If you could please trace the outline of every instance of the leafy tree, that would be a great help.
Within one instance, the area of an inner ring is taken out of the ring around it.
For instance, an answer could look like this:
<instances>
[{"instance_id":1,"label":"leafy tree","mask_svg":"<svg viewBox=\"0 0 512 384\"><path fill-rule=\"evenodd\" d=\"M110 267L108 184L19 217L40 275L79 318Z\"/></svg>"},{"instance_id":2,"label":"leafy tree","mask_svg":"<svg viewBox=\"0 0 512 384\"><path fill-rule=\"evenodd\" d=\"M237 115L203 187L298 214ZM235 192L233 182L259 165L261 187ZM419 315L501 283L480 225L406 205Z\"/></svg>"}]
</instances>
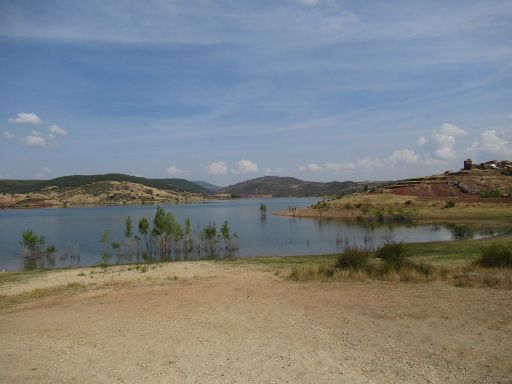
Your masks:
<instances>
[{"instance_id":1,"label":"leafy tree","mask_svg":"<svg viewBox=\"0 0 512 384\"><path fill-rule=\"evenodd\" d=\"M126 238L131 238L133 234L133 225L132 220L130 216L128 216L125 222L125 229L124 233Z\"/></svg>"},{"instance_id":2,"label":"leafy tree","mask_svg":"<svg viewBox=\"0 0 512 384\"><path fill-rule=\"evenodd\" d=\"M221 235L224 241L226 251L229 247L229 243L231 238L230 233L229 225L227 220L226 219L220 230Z\"/></svg>"},{"instance_id":3,"label":"leafy tree","mask_svg":"<svg viewBox=\"0 0 512 384\"><path fill-rule=\"evenodd\" d=\"M46 244L46 240L44 236L35 234L32 230L26 229L22 234L22 239L19 243L21 246L29 251L31 256L36 256L41 253L42 247Z\"/></svg>"},{"instance_id":4,"label":"leafy tree","mask_svg":"<svg viewBox=\"0 0 512 384\"><path fill-rule=\"evenodd\" d=\"M109 241L109 230L105 229L102 234L100 239L100 243L101 243L103 247L102 256L103 263L106 264L107 261L110 256L110 250L108 245Z\"/></svg>"},{"instance_id":5,"label":"leafy tree","mask_svg":"<svg viewBox=\"0 0 512 384\"><path fill-rule=\"evenodd\" d=\"M210 222L207 227L203 229L203 234L209 246L210 252L212 255L214 252L215 246L218 241L217 230L215 222Z\"/></svg>"},{"instance_id":6,"label":"leafy tree","mask_svg":"<svg viewBox=\"0 0 512 384\"><path fill-rule=\"evenodd\" d=\"M153 222L152 235L156 236L164 234L168 235L172 235L175 224L175 219L171 212L165 212L164 208L158 207L154 217Z\"/></svg>"},{"instance_id":7,"label":"leafy tree","mask_svg":"<svg viewBox=\"0 0 512 384\"><path fill-rule=\"evenodd\" d=\"M266 216L267 208L265 204L261 203L260 206L260 212L261 218L266 218Z\"/></svg>"},{"instance_id":8,"label":"leafy tree","mask_svg":"<svg viewBox=\"0 0 512 384\"><path fill-rule=\"evenodd\" d=\"M146 248L146 252L149 252L149 243L148 238L149 228L149 224L148 220L144 217L139 220L138 227L139 233L144 237Z\"/></svg>"},{"instance_id":9,"label":"leafy tree","mask_svg":"<svg viewBox=\"0 0 512 384\"><path fill-rule=\"evenodd\" d=\"M184 249L188 252L190 250L191 246L191 238L190 240L191 234L191 222L190 218L187 218L185 221L185 245Z\"/></svg>"},{"instance_id":10,"label":"leafy tree","mask_svg":"<svg viewBox=\"0 0 512 384\"><path fill-rule=\"evenodd\" d=\"M48 245L45 250L47 255L50 256L57 252L57 248L53 245Z\"/></svg>"},{"instance_id":11,"label":"leafy tree","mask_svg":"<svg viewBox=\"0 0 512 384\"><path fill-rule=\"evenodd\" d=\"M112 249L113 249L117 257L118 256L119 256L120 249L121 245L120 243L116 241L111 244L112 245Z\"/></svg>"}]
</instances>

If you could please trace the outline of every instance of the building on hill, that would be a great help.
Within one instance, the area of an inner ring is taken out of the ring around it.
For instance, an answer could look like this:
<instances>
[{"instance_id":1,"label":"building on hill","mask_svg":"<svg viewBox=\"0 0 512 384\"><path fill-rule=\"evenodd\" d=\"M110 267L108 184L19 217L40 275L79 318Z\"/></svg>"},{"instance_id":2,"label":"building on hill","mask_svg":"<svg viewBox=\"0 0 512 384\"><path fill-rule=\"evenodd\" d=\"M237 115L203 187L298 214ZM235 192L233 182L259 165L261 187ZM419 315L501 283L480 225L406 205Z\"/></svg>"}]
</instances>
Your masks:
<instances>
[{"instance_id":1,"label":"building on hill","mask_svg":"<svg viewBox=\"0 0 512 384\"><path fill-rule=\"evenodd\" d=\"M471 170L473 166L472 161L471 159L468 159L464 161L464 168L462 169L467 170Z\"/></svg>"}]
</instances>

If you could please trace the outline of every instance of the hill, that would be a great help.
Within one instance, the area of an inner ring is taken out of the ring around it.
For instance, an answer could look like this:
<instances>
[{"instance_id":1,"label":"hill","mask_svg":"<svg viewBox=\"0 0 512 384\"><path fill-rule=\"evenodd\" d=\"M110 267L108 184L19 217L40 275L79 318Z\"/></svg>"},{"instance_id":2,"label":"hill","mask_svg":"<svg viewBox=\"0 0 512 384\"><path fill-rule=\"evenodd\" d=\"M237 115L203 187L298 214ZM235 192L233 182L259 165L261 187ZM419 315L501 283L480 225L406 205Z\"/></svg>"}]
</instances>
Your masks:
<instances>
[{"instance_id":1,"label":"hill","mask_svg":"<svg viewBox=\"0 0 512 384\"><path fill-rule=\"evenodd\" d=\"M35 192L39 192L49 188L75 188L94 183L111 181L120 182L124 182L140 184L149 187L168 191L185 192L203 194L207 195L212 193L210 190L187 180L175 178L163 179L150 179L122 174L114 173L109 174L87 175L74 175L61 177L48 180L0 180L0 193L17 193L21 194Z\"/></svg>"},{"instance_id":2,"label":"hill","mask_svg":"<svg viewBox=\"0 0 512 384\"><path fill-rule=\"evenodd\" d=\"M75 186L62 187L52 186L34 192L11 194L4 193L0 194L0 208L29 208L52 207L61 207L91 205L146 204L159 204L174 203L196 201L205 199L205 195L182 191L178 191L169 189L161 189L150 187L146 185L124 181L112 181L101 181Z\"/></svg>"},{"instance_id":3,"label":"hill","mask_svg":"<svg viewBox=\"0 0 512 384\"><path fill-rule=\"evenodd\" d=\"M362 191L367 184L350 181L346 181L340 182L336 181L323 183L319 182L305 181L291 177L266 176L245 181L227 187L220 190L220 192L243 197L260 196L270 196L279 197L292 196L297 197L320 196L349 194L358 191Z\"/></svg>"},{"instance_id":4,"label":"hill","mask_svg":"<svg viewBox=\"0 0 512 384\"><path fill-rule=\"evenodd\" d=\"M301 209L296 212L278 212L279 215L290 215L308 217L330 217L376 221L381 222L389 221L438 220L459 221L463 219L473 220L494 219L511 221L512 215L512 162L503 161L494 166L488 163L484 163L477 167L430 176L396 181L379 186L365 193L361 193L321 202L309 208Z\"/></svg>"},{"instance_id":5,"label":"hill","mask_svg":"<svg viewBox=\"0 0 512 384\"><path fill-rule=\"evenodd\" d=\"M205 181L193 181L191 182L204 188L205 188L213 193L218 193L223 187L218 186Z\"/></svg>"}]
</instances>

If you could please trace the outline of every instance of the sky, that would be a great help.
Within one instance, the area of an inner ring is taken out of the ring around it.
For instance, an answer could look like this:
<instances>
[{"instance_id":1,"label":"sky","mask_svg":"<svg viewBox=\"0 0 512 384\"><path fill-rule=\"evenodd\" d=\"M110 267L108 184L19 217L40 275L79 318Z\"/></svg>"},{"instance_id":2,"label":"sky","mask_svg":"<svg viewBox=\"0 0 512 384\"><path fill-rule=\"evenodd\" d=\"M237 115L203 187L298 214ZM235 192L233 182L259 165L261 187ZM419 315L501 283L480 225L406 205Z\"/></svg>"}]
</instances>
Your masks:
<instances>
[{"instance_id":1,"label":"sky","mask_svg":"<svg viewBox=\"0 0 512 384\"><path fill-rule=\"evenodd\" d=\"M385 180L427 175L460 168L467 157L478 163L493 159L512 159L512 1L455 1L211 0L91 0L85 1L63 0L0 0L0 178L52 178L65 175L117 172L147 177L177 177L223 185L266 175L292 176L307 180Z\"/></svg>"}]
</instances>

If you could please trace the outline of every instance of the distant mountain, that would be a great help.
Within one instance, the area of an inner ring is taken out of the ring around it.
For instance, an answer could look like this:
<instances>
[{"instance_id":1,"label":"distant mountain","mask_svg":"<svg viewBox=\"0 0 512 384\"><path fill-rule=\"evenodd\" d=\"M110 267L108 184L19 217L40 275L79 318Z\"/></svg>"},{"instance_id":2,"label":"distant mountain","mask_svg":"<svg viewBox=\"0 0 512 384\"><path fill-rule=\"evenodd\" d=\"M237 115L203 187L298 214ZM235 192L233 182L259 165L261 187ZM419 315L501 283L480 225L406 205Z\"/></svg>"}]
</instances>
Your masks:
<instances>
[{"instance_id":1,"label":"distant mountain","mask_svg":"<svg viewBox=\"0 0 512 384\"><path fill-rule=\"evenodd\" d=\"M192 181L193 183L198 185L209 190L214 193L216 193L222 189L223 187L218 186L205 181Z\"/></svg>"},{"instance_id":2,"label":"distant mountain","mask_svg":"<svg viewBox=\"0 0 512 384\"><path fill-rule=\"evenodd\" d=\"M341 182L335 181L323 183L319 182L305 181L290 177L266 176L238 183L221 189L220 192L243 197L258 196L272 196L277 197L292 196L296 197L319 196L346 194L363 190L366 183L362 183L350 181L345 181Z\"/></svg>"},{"instance_id":3,"label":"distant mountain","mask_svg":"<svg viewBox=\"0 0 512 384\"><path fill-rule=\"evenodd\" d=\"M88 184L107 181L128 182L141 184L153 188L170 191L195 193L208 195L212 194L211 190L184 179L171 178L167 179L151 179L115 173L110 174L92 175L78 175L66 176L48 180L0 180L0 193L26 193L42 191L46 188L55 187L59 188L80 187Z\"/></svg>"}]
</instances>

